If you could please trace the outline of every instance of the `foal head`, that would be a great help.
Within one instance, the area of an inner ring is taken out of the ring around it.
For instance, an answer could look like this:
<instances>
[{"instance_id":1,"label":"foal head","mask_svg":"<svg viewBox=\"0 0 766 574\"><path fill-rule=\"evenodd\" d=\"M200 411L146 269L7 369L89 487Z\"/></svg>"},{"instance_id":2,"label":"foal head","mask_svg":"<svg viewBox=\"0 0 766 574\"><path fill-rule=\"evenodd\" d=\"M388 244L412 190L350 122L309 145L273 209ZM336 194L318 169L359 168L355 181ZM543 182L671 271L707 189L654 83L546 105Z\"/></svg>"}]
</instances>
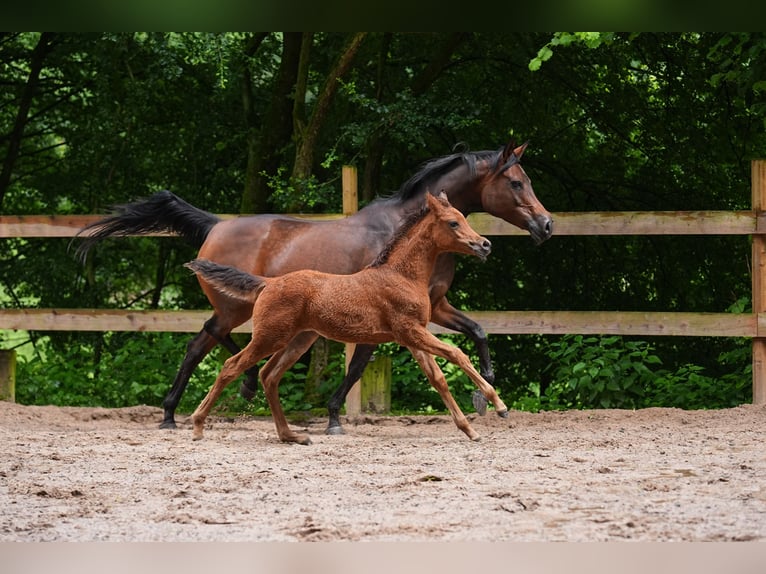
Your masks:
<instances>
[{"instance_id":1,"label":"foal head","mask_svg":"<svg viewBox=\"0 0 766 574\"><path fill-rule=\"evenodd\" d=\"M446 195L441 191L438 197L426 192L426 205L429 212L435 220L430 230L430 238L437 247L444 251L473 255L485 260L491 250L491 244L489 240L481 236L471 228L463 214L449 203Z\"/></svg>"}]
</instances>

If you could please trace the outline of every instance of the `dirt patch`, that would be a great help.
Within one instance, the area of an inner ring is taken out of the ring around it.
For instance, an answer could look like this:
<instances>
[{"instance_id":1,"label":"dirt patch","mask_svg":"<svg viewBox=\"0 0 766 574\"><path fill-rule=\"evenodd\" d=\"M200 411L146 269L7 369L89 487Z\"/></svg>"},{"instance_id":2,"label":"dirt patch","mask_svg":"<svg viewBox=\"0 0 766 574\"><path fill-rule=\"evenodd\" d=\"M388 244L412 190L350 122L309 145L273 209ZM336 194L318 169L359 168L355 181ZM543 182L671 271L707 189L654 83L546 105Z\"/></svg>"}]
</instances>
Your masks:
<instances>
[{"instance_id":1,"label":"dirt patch","mask_svg":"<svg viewBox=\"0 0 766 574\"><path fill-rule=\"evenodd\" d=\"M344 420L346 436L324 436L324 418L294 427L311 433L312 446L280 444L270 418L211 419L203 441L193 442L188 421L175 431L160 431L161 409L143 406L118 409L37 407L0 402L0 508L0 541L446 541L602 541L625 540L664 541L766 540L766 407L748 405L720 411L684 411L673 409L578 411L533 414L512 412L509 418L469 416L483 440L471 443L446 416L410 417L367 416Z\"/></svg>"}]
</instances>

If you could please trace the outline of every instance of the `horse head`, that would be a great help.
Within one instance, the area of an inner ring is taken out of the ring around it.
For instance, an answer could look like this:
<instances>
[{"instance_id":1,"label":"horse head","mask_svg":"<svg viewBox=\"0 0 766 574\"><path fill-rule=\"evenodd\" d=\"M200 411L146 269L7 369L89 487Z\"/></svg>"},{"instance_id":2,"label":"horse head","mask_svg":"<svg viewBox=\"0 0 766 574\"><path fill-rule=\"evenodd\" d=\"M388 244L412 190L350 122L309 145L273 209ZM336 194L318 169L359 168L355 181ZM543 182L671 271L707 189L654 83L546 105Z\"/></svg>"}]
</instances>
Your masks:
<instances>
[{"instance_id":1,"label":"horse head","mask_svg":"<svg viewBox=\"0 0 766 574\"><path fill-rule=\"evenodd\" d=\"M529 232L536 244L542 243L552 235L553 220L551 215L536 197L529 178L520 164L520 160L529 142L516 146L514 142L509 142L499 155L493 169L488 172L486 182L481 191L481 201L485 211Z\"/></svg>"}]
</instances>

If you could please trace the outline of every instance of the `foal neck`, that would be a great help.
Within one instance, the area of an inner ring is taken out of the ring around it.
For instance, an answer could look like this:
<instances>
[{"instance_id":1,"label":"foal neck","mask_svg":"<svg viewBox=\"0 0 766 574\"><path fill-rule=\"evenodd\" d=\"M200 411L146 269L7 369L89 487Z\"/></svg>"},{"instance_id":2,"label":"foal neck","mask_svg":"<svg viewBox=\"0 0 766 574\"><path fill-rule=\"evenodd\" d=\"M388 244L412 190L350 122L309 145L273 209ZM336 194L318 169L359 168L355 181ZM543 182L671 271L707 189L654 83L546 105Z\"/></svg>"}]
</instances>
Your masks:
<instances>
[{"instance_id":1,"label":"foal neck","mask_svg":"<svg viewBox=\"0 0 766 574\"><path fill-rule=\"evenodd\" d=\"M433 239L431 232L436 222L436 216L430 212L421 220L416 222L407 234L397 240L388 256L384 265L392 268L402 275L415 280L421 280L427 284L433 271L437 257L445 250L437 245Z\"/></svg>"}]
</instances>

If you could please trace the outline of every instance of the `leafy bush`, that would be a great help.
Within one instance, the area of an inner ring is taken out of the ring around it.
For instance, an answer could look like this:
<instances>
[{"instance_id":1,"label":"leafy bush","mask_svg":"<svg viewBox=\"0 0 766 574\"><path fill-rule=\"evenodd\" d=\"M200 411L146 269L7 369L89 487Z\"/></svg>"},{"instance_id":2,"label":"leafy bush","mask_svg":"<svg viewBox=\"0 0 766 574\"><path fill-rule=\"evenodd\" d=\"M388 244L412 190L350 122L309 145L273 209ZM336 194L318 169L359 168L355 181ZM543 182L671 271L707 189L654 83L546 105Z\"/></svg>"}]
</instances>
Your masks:
<instances>
[{"instance_id":1,"label":"leafy bush","mask_svg":"<svg viewBox=\"0 0 766 574\"><path fill-rule=\"evenodd\" d=\"M634 342L624 341L619 336L601 337L586 337L576 335L563 337L560 341L551 343L548 353L553 379L541 401L550 408L635 408L641 405L645 388L653 375L648 365L658 365L662 361L654 354L648 343L640 341Z\"/></svg>"},{"instance_id":2,"label":"leafy bush","mask_svg":"<svg viewBox=\"0 0 766 574\"><path fill-rule=\"evenodd\" d=\"M543 374L550 378L550 383L546 385L536 382L530 383L525 394L513 401L512 408L530 411L564 409L674 407L686 409L726 408L751 401L751 373L749 340L743 338L735 348L720 355L717 361L725 373L718 377L706 375L703 367L689 364L682 365L673 371L660 368L662 362L651 345L645 341L626 341L619 336L597 337L585 337L581 335L566 335L558 341L548 342L545 351L551 363Z\"/></svg>"}]
</instances>

